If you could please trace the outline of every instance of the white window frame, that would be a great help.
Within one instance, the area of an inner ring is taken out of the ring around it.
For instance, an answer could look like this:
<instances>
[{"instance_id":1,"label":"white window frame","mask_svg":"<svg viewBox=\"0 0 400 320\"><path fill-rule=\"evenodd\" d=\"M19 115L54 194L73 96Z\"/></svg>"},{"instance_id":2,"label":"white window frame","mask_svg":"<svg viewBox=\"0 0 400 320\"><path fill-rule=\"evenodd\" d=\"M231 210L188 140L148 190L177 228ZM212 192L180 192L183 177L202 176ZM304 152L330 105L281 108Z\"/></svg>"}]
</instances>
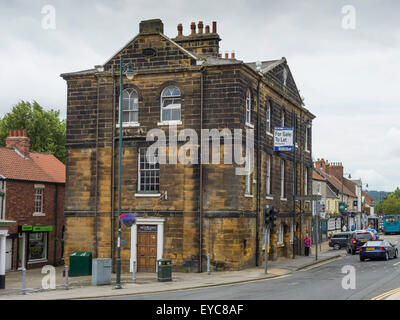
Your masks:
<instances>
[{"instance_id":1,"label":"white window frame","mask_svg":"<svg viewBox=\"0 0 400 320\"><path fill-rule=\"evenodd\" d=\"M34 215L44 215L43 209L44 197L44 192L45 186L43 185L34 185ZM39 197L40 197L40 204L38 204ZM40 211L37 210L37 208L38 210L40 205ZM37 192L40 191L40 193Z\"/></svg>"},{"instance_id":2,"label":"white window frame","mask_svg":"<svg viewBox=\"0 0 400 320\"><path fill-rule=\"evenodd\" d=\"M317 185L317 194L320 195L321 195L321 182L318 182Z\"/></svg>"},{"instance_id":3,"label":"white window frame","mask_svg":"<svg viewBox=\"0 0 400 320\"><path fill-rule=\"evenodd\" d=\"M178 125L182 124L182 94L180 89L176 86L168 86L161 91L160 104L160 121L158 124L159 126L166 125ZM180 111L180 118L178 119L171 119L169 120L163 119L163 110L177 110L179 109ZM170 96L164 96L165 92L171 88L176 88L179 92L179 97L178 95ZM179 99L179 105L178 103L172 104L167 105L169 106L163 107L163 106L164 99Z\"/></svg>"},{"instance_id":4,"label":"white window frame","mask_svg":"<svg viewBox=\"0 0 400 320\"><path fill-rule=\"evenodd\" d=\"M271 116L271 107L269 102L267 100L266 109L266 132L267 134L272 136Z\"/></svg>"},{"instance_id":5,"label":"white window frame","mask_svg":"<svg viewBox=\"0 0 400 320\"><path fill-rule=\"evenodd\" d=\"M253 190L252 185L253 181L252 181L251 162L251 156L249 153L248 158L247 162L246 160L247 169L246 167L247 173L247 174L245 177L245 196L248 197L253 197L252 192Z\"/></svg>"},{"instance_id":6,"label":"white window frame","mask_svg":"<svg viewBox=\"0 0 400 320\"><path fill-rule=\"evenodd\" d=\"M160 170L159 165L158 163L158 168L150 168L152 169L141 168L141 154L142 150L146 150L144 151L146 152L147 148L139 148L138 153L138 175L137 188L138 192L134 195L137 197L159 197L160 195ZM158 190L142 190L143 186L141 184L141 172L143 171L154 171L158 172ZM147 159L146 154L144 156L147 162Z\"/></svg>"},{"instance_id":7,"label":"white window frame","mask_svg":"<svg viewBox=\"0 0 400 320\"><path fill-rule=\"evenodd\" d=\"M139 119L139 97L138 93L135 89L129 88L123 90L123 99L122 103L123 105L125 100L128 100L128 106L130 106L130 100L135 98L131 95L136 94L136 98L137 99L136 103L134 100L134 104L137 105L137 110L134 109L125 111L122 109L123 127L138 127L140 126ZM124 121L124 113L129 113L128 119L129 118L131 117L131 113L137 113L137 121ZM128 93L128 98L124 97L124 93ZM119 128L120 124L118 120L116 127ZM122 108L122 106L118 107Z\"/></svg>"},{"instance_id":8,"label":"white window frame","mask_svg":"<svg viewBox=\"0 0 400 320\"><path fill-rule=\"evenodd\" d=\"M281 200L286 200L285 189L285 169L286 167L285 160L281 159L281 166L280 164L281 170Z\"/></svg>"},{"instance_id":9,"label":"white window frame","mask_svg":"<svg viewBox=\"0 0 400 320\"><path fill-rule=\"evenodd\" d=\"M2 179L0 179L0 220L5 220L5 211L6 205L5 207L6 199L6 181Z\"/></svg>"},{"instance_id":10,"label":"white window frame","mask_svg":"<svg viewBox=\"0 0 400 320\"><path fill-rule=\"evenodd\" d=\"M282 223L280 225L279 223L278 230L277 245L283 245L284 243L284 227Z\"/></svg>"},{"instance_id":11,"label":"white window frame","mask_svg":"<svg viewBox=\"0 0 400 320\"><path fill-rule=\"evenodd\" d=\"M267 153L266 164L266 195L267 197L271 197L272 193L271 176L271 169L272 155L268 154Z\"/></svg>"},{"instance_id":12,"label":"white window frame","mask_svg":"<svg viewBox=\"0 0 400 320\"><path fill-rule=\"evenodd\" d=\"M308 193L308 169L306 166L304 173L304 195L306 195L307 197Z\"/></svg>"},{"instance_id":13,"label":"white window frame","mask_svg":"<svg viewBox=\"0 0 400 320\"><path fill-rule=\"evenodd\" d=\"M284 109L282 109L281 118L281 127L285 127L285 113Z\"/></svg>"},{"instance_id":14,"label":"white window frame","mask_svg":"<svg viewBox=\"0 0 400 320\"><path fill-rule=\"evenodd\" d=\"M310 150L308 148L309 132L309 127L308 129L306 125L305 132L305 150L306 152L310 152Z\"/></svg>"},{"instance_id":15,"label":"white window frame","mask_svg":"<svg viewBox=\"0 0 400 320\"><path fill-rule=\"evenodd\" d=\"M290 225L290 243L293 243L294 241L294 226L292 222Z\"/></svg>"},{"instance_id":16,"label":"white window frame","mask_svg":"<svg viewBox=\"0 0 400 320\"><path fill-rule=\"evenodd\" d=\"M246 93L246 117L245 124L248 126L252 128L254 127L251 122L251 92L249 88Z\"/></svg>"}]
</instances>

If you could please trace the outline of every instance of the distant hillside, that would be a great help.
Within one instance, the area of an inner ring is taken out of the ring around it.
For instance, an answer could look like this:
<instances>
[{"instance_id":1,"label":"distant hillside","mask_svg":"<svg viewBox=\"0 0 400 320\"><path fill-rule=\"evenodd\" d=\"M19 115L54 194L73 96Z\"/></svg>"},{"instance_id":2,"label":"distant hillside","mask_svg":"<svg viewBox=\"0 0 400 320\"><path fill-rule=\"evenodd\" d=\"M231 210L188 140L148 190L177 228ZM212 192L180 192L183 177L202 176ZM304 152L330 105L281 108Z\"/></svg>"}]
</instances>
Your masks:
<instances>
[{"instance_id":1,"label":"distant hillside","mask_svg":"<svg viewBox=\"0 0 400 320\"><path fill-rule=\"evenodd\" d=\"M380 191L367 191L366 193L373 198L374 202L381 201L379 200L383 199L390 194L390 192Z\"/></svg>"}]
</instances>

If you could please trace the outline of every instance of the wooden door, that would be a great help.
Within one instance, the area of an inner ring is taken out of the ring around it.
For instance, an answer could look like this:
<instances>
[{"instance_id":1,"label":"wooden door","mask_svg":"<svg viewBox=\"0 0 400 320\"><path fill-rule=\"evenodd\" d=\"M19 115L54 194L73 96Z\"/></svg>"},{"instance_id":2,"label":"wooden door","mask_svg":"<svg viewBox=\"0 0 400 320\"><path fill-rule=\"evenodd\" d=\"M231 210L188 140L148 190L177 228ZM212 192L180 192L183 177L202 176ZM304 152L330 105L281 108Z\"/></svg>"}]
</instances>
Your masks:
<instances>
[{"instance_id":1,"label":"wooden door","mask_svg":"<svg viewBox=\"0 0 400 320\"><path fill-rule=\"evenodd\" d=\"M137 228L137 272L156 272L157 254L157 225L138 225Z\"/></svg>"}]
</instances>

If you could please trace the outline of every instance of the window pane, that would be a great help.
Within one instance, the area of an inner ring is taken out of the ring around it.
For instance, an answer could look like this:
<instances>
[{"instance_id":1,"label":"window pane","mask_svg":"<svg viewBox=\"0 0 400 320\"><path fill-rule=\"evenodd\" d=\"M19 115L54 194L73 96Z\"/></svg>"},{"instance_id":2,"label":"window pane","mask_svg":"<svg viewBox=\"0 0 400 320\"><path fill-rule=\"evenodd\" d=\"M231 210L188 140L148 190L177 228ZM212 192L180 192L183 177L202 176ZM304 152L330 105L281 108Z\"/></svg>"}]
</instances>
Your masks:
<instances>
[{"instance_id":1,"label":"window pane","mask_svg":"<svg viewBox=\"0 0 400 320\"><path fill-rule=\"evenodd\" d=\"M30 233L29 236L29 243L28 247L29 253L29 260L46 259L47 257L47 233Z\"/></svg>"}]
</instances>

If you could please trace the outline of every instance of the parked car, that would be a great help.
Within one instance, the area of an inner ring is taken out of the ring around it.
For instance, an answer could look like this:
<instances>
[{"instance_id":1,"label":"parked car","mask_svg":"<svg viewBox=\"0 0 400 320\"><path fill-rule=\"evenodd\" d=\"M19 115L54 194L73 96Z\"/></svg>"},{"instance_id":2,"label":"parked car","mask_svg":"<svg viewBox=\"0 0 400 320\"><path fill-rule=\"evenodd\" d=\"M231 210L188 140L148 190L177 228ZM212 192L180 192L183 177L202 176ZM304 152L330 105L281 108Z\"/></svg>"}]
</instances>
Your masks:
<instances>
[{"instance_id":1,"label":"parked car","mask_svg":"<svg viewBox=\"0 0 400 320\"><path fill-rule=\"evenodd\" d=\"M359 252L359 248L364 245L367 241L372 241L376 240L376 239L373 233L369 231L358 230L353 232L349 239L347 243L347 252L353 254L351 255L355 255L358 250Z\"/></svg>"},{"instance_id":2,"label":"parked car","mask_svg":"<svg viewBox=\"0 0 400 320\"><path fill-rule=\"evenodd\" d=\"M354 233L352 232L339 232L332 234L329 238L329 246L334 248L334 249L338 250L344 247L346 247L350 236Z\"/></svg>"},{"instance_id":3,"label":"parked car","mask_svg":"<svg viewBox=\"0 0 400 320\"><path fill-rule=\"evenodd\" d=\"M379 235L378 233L375 229L367 228L363 230L368 231L369 231L373 233L377 241L378 239L379 241Z\"/></svg>"},{"instance_id":4,"label":"parked car","mask_svg":"<svg viewBox=\"0 0 400 320\"><path fill-rule=\"evenodd\" d=\"M391 258L398 258L398 250L395 245L391 244L389 241L383 240L377 241L369 241L360 248L360 260L363 261L366 259L381 259L388 260Z\"/></svg>"}]
</instances>

